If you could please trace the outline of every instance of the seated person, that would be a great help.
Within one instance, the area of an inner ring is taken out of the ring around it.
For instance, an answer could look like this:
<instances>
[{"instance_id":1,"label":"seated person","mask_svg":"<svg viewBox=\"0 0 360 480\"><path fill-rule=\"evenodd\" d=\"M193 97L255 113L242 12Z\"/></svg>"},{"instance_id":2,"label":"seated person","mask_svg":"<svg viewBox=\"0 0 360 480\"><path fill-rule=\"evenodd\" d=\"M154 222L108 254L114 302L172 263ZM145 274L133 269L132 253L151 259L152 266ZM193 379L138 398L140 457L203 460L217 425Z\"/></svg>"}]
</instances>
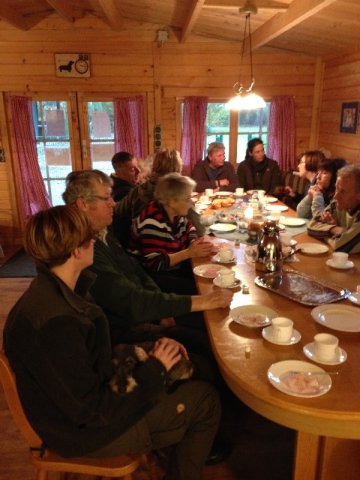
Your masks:
<instances>
[{"instance_id":1,"label":"seated person","mask_svg":"<svg viewBox=\"0 0 360 480\"><path fill-rule=\"evenodd\" d=\"M335 184L337 176L337 171L347 163L342 159L325 159L319 163L316 179L316 183L309 187L307 194L300 202L297 206L297 216L303 218L312 218L318 216L325 208L329 204L333 197L335 192Z\"/></svg>"},{"instance_id":2,"label":"seated person","mask_svg":"<svg viewBox=\"0 0 360 480\"><path fill-rule=\"evenodd\" d=\"M267 158L265 154L263 142L260 138L253 138L248 142L245 160L239 163L237 171L239 186L244 188L245 191L258 189L265 190L265 193L275 195L281 193L278 187L283 185L283 181L278 163L274 160Z\"/></svg>"},{"instance_id":3,"label":"seated person","mask_svg":"<svg viewBox=\"0 0 360 480\"><path fill-rule=\"evenodd\" d=\"M82 273L93 261L94 244L93 231L86 218L78 209L67 206L58 206L38 213L27 224L25 235L25 250L37 263L38 275L10 313L5 325L3 342L5 351L15 375L20 398L30 423L46 447L66 457L107 457L122 454L147 453L154 449L171 447L167 477L179 480L200 480L201 472L218 426L220 414L219 400L216 392L210 384L196 380L181 383L171 392L165 391L164 374L180 359L188 356L184 347L173 340L164 338L156 343L147 360L137 366L135 373L138 386L130 393L120 395L110 390L109 381L112 376L111 350L107 320L100 307L92 302L87 291L92 279L88 272Z\"/></svg>"},{"instance_id":4,"label":"seated person","mask_svg":"<svg viewBox=\"0 0 360 480\"><path fill-rule=\"evenodd\" d=\"M320 215L309 222L308 229L308 234L319 238L324 238L327 242L334 250L352 253L360 253L360 165L348 165L338 170L334 198L329 205Z\"/></svg>"},{"instance_id":5,"label":"seated person","mask_svg":"<svg viewBox=\"0 0 360 480\"><path fill-rule=\"evenodd\" d=\"M238 186L238 182L233 165L230 163L225 161L225 147L223 143L218 142L214 142L209 144L207 151L207 156L204 160L197 163L194 168L192 173L192 177L196 182L196 192L203 192L208 188L212 188L215 192L220 191L230 191L234 192Z\"/></svg>"},{"instance_id":6,"label":"seated person","mask_svg":"<svg viewBox=\"0 0 360 480\"><path fill-rule=\"evenodd\" d=\"M113 228L115 235L121 243L124 248L127 248L130 235L132 220L139 215L141 211L148 205L150 201L154 200L154 193L157 182L160 178L169 173L181 173L183 163L178 151L174 150L165 149L155 154L153 161L152 169L148 179L144 183L137 186L125 197L115 205L113 223ZM189 216L197 230L199 235L203 235L204 228L200 223L200 217L192 207L189 211Z\"/></svg>"},{"instance_id":7,"label":"seated person","mask_svg":"<svg viewBox=\"0 0 360 480\"><path fill-rule=\"evenodd\" d=\"M212 251L212 243L198 239L196 230L191 222L186 216L192 204L191 196L195 183L191 178L175 173L170 173L160 178L155 189L155 200L139 213L141 214L133 220L129 251L137 258L163 291L196 294L196 288L189 259L197 257L205 257L210 255Z\"/></svg>"},{"instance_id":8,"label":"seated person","mask_svg":"<svg viewBox=\"0 0 360 480\"><path fill-rule=\"evenodd\" d=\"M112 183L110 177L98 170L75 171L68 175L66 189L63 195L65 203L76 206L86 214L94 230L99 233L95 246L94 262L91 268L97 275L91 288L91 292L96 301L103 309L109 321L111 337L113 344L129 341L133 341L132 332L141 325L158 322L169 317L188 315L189 324L193 327L186 330L204 329L189 312L199 312L207 309L224 308L228 307L232 299L232 294L224 290L218 290L212 291L205 295L180 295L162 292L137 261L127 254L123 249L112 233L107 231L107 227L111 225L113 212L115 203L111 196ZM165 330L168 337L171 333L171 326ZM172 328L179 334L179 328L172 324Z\"/></svg>"},{"instance_id":9,"label":"seated person","mask_svg":"<svg viewBox=\"0 0 360 480\"><path fill-rule=\"evenodd\" d=\"M296 193L288 184L283 187L284 194L281 200L289 206L295 210L298 204L306 195L310 186L314 186L316 183L316 179L318 167L320 163L326 159L322 151L316 150L311 151L306 151L300 155L297 168L300 179L304 179L306 183L304 190L304 194Z\"/></svg>"},{"instance_id":10,"label":"seated person","mask_svg":"<svg viewBox=\"0 0 360 480\"><path fill-rule=\"evenodd\" d=\"M112 164L115 171L111 176L113 180L113 197L115 201L119 201L119 200L127 195L136 185L138 176L140 171L138 167L137 160L133 155L127 152L122 151L115 154L112 159Z\"/></svg>"}]
</instances>

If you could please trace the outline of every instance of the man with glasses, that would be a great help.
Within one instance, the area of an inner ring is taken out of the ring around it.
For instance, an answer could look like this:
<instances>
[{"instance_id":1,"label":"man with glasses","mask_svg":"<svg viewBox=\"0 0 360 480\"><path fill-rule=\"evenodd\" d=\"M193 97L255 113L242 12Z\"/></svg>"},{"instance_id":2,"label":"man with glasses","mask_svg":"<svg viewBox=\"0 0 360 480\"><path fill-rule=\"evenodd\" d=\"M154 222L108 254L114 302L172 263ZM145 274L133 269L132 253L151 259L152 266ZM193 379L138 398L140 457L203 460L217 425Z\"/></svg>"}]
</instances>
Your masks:
<instances>
[{"instance_id":1,"label":"man with glasses","mask_svg":"<svg viewBox=\"0 0 360 480\"><path fill-rule=\"evenodd\" d=\"M203 310L228 307L232 299L232 293L228 290L217 289L205 295L180 295L162 292L154 282L137 262L125 252L115 237L107 228L112 223L113 211L115 203L111 195L112 189L112 183L110 178L102 172L97 170L89 170L70 173L67 178L66 189L63 195L64 201L68 204L75 205L87 215L93 228L99 236L95 244L94 261L92 269L98 275L91 290L96 301L103 309L109 321L113 344L126 341L134 341L131 333L138 330L140 325L152 323L163 323L173 325L165 330L168 337L174 328L178 340L185 341L177 335L185 335L190 341L202 326L198 324L198 318L194 318L189 312L198 312ZM186 328L182 329L174 324L169 318L176 317L187 316L187 323L194 328ZM209 350L207 337L205 347ZM189 349L195 346L187 344Z\"/></svg>"},{"instance_id":2,"label":"man with glasses","mask_svg":"<svg viewBox=\"0 0 360 480\"><path fill-rule=\"evenodd\" d=\"M313 236L325 239L334 250L351 253L360 253L360 165L348 165L338 170L334 198L330 204L320 215L309 222L308 227L308 233Z\"/></svg>"}]
</instances>

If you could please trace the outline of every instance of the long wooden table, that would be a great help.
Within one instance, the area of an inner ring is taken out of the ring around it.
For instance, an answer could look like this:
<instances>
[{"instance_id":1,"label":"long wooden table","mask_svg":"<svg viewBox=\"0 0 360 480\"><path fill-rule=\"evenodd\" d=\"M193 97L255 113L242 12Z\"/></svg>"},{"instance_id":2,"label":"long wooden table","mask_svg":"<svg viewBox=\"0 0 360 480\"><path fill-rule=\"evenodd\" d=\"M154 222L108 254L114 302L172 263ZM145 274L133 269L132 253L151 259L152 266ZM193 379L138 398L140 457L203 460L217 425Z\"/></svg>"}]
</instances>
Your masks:
<instances>
[{"instance_id":1,"label":"long wooden table","mask_svg":"<svg viewBox=\"0 0 360 480\"><path fill-rule=\"evenodd\" d=\"M291 346L280 346L272 344L262 338L261 329L250 329L230 321L227 310L206 311L205 317L213 351L224 379L233 392L247 405L258 413L273 421L296 430L297 434L293 480L334 480L339 478L354 479L360 478L360 397L360 333L350 333L331 330L315 322L310 315L312 307L306 306L255 285L254 280L257 274L253 263L249 263L244 255L245 245L234 247L237 263L232 268L237 270L237 276L250 287L249 294L245 294L239 289L235 290L232 308L242 305L263 305L273 309L281 316L290 317L294 322L294 328L300 332L302 337L299 343ZM300 398L286 395L273 387L267 379L267 370L271 364L284 360L296 360L311 361L303 354L303 347L313 340L314 334L326 331L337 336L348 357L346 362L337 366L318 365L327 370L337 369L341 374L334 377L331 390L323 396L312 398ZM286 267L329 281L353 291L360 282L360 259L358 254L350 257L355 266L349 270L335 270L324 263L331 257L330 249L328 253L317 255L296 254L300 262L288 263ZM204 293L216 288L210 279L195 276L199 292ZM294 237L299 242L319 242L305 233ZM209 259L195 259L194 265L208 263ZM360 311L360 307L356 306L348 300L342 300L341 304L352 305Z\"/></svg>"}]
</instances>

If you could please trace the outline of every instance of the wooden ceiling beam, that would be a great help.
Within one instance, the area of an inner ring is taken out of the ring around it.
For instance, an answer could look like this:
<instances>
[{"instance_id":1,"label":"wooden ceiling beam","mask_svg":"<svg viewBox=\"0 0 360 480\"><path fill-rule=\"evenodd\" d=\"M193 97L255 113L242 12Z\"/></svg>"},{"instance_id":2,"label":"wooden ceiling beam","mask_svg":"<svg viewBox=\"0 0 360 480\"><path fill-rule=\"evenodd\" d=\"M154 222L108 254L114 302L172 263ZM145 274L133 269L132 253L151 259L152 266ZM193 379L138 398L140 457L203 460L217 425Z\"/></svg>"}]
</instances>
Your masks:
<instances>
[{"instance_id":1,"label":"wooden ceiling beam","mask_svg":"<svg viewBox=\"0 0 360 480\"><path fill-rule=\"evenodd\" d=\"M294 27L322 10L338 0L294 0L290 5L286 12L277 14L255 31L252 35L252 49L254 50L266 44ZM247 41L244 53L249 53L249 45Z\"/></svg>"},{"instance_id":2,"label":"wooden ceiling beam","mask_svg":"<svg viewBox=\"0 0 360 480\"><path fill-rule=\"evenodd\" d=\"M189 8L189 12L183 27L182 28L181 36L180 41L183 44L191 33L196 22L200 14L204 4L205 0L193 0L191 5Z\"/></svg>"},{"instance_id":3,"label":"wooden ceiling beam","mask_svg":"<svg viewBox=\"0 0 360 480\"><path fill-rule=\"evenodd\" d=\"M80 8L73 7L71 3L65 0L45 0L56 12L59 16L68 21L72 23L78 18L82 18L83 12L78 9Z\"/></svg>"},{"instance_id":4,"label":"wooden ceiling beam","mask_svg":"<svg viewBox=\"0 0 360 480\"><path fill-rule=\"evenodd\" d=\"M119 9L118 4L120 3L113 0L96 0L99 6L103 12L106 18L107 22L113 30L120 30L123 24L124 19Z\"/></svg>"},{"instance_id":5,"label":"wooden ceiling beam","mask_svg":"<svg viewBox=\"0 0 360 480\"><path fill-rule=\"evenodd\" d=\"M216 8L219 9L233 9L237 8L238 9L244 6L246 2L245 0L242 1L238 0L226 0L225 4L224 2L220 3L220 0L207 0L203 8L212 9ZM277 1L263 0L256 0L252 2L259 9L263 8L264 9L273 9L288 10L289 4Z\"/></svg>"},{"instance_id":6,"label":"wooden ceiling beam","mask_svg":"<svg viewBox=\"0 0 360 480\"><path fill-rule=\"evenodd\" d=\"M1 19L9 23L15 27L22 30L28 30L31 26L27 21L24 16L20 15L16 12L15 8L10 7L1 3L0 6L0 19Z\"/></svg>"}]
</instances>

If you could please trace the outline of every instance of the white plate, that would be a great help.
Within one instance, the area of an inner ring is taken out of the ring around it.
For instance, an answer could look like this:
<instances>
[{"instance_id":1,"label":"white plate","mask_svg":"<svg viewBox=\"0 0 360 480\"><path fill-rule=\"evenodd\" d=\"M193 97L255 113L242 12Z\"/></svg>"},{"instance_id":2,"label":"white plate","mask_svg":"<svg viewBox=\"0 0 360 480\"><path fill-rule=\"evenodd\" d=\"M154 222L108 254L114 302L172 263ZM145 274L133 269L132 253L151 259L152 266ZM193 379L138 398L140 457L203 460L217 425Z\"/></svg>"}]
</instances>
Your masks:
<instances>
[{"instance_id":1,"label":"white plate","mask_svg":"<svg viewBox=\"0 0 360 480\"><path fill-rule=\"evenodd\" d=\"M226 191L219 191L215 193L216 196L221 197L229 196L234 194L234 192Z\"/></svg>"},{"instance_id":2,"label":"white plate","mask_svg":"<svg viewBox=\"0 0 360 480\"><path fill-rule=\"evenodd\" d=\"M349 300L355 304L360 306L360 293L353 292L348 298Z\"/></svg>"},{"instance_id":3,"label":"white plate","mask_svg":"<svg viewBox=\"0 0 360 480\"><path fill-rule=\"evenodd\" d=\"M313 255L322 254L328 252L329 248L325 245L316 243L300 243L299 242L298 247L302 254L303 253Z\"/></svg>"},{"instance_id":4,"label":"white plate","mask_svg":"<svg viewBox=\"0 0 360 480\"><path fill-rule=\"evenodd\" d=\"M207 206L211 204L212 203L211 200L202 200L204 201L199 201L195 204L198 205L203 206Z\"/></svg>"},{"instance_id":5,"label":"white plate","mask_svg":"<svg viewBox=\"0 0 360 480\"><path fill-rule=\"evenodd\" d=\"M255 193L263 192L265 195L266 191L262 189L254 189L252 190L248 190L246 193L250 195L254 194Z\"/></svg>"},{"instance_id":6,"label":"white plate","mask_svg":"<svg viewBox=\"0 0 360 480\"><path fill-rule=\"evenodd\" d=\"M302 218L290 217L281 216L280 219L280 220L285 226L294 227L302 226L306 224L307 220Z\"/></svg>"},{"instance_id":7,"label":"white plate","mask_svg":"<svg viewBox=\"0 0 360 480\"><path fill-rule=\"evenodd\" d=\"M224 288L230 288L230 289L239 287L241 284L241 280L237 279L235 279L235 281L232 285L226 286L224 286L221 282L220 278L218 276L214 278L213 282L217 287Z\"/></svg>"},{"instance_id":8,"label":"white plate","mask_svg":"<svg viewBox=\"0 0 360 480\"><path fill-rule=\"evenodd\" d=\"M232 232L236 230L236 225L232 224L224 223L217 223L210 225L210 227L209 227L212 231L225 233Z\"/></svg>"},{"instance_id":9,"label":"white plate","mask_svg":"<svg viewBox=\"0 0 360 480\"><path fill-rule=\"evenodd\" d=\"M316 322L331 329L346 332L360 332L360 319L359 310L354 306L331 304L325 304L316 307L311 311L311 315Z\"/></svg>"},{"instance_id":10,"label":"white plate","mask_svg":"<svg viewBox=\"0 0 360 480\"><path fill-rule=\"evenodd\" d=\"M305 345L303 349L304 353L309 359L314 361L318 363L329 365L336 365L341 364L345 362L347 358L347 354L345 350L339 347L338 351L333 359L329 361L326 361L318 359L314 351L314 342L308 343L310 344Z\"/></svg>"},{"instance_id":11,"label":"white plate","mask_svg":"<svg viewBox=\"0 0 360 480\"><path fill-rule=\"evenodd\" d=\"M213 279L214 278L218 275L220 271L225 270L226 270L226 268L219 265L209 264L206 264L197 266L193 269L193 273L201 277Z\"/></svg>"},{"instance_id":12,"label":"white plate","mask_svg":"<svg viewBox=\"0 0 360 480\"><path fill-rule=\"evenodd\" d=\"M228 264L235 263L236 261L236 257L231 258L233 259L227 260L225 261L220 259L220 254L218 253L212 257L212 261L217 262L215 263Z\"/></svg>"},{"instance_id":13,"label":"white plate","mask_svg":"<svg viewBox=\"0 0 360 480\"><path fill-rule=\"evenodd\" d=\"M287 360L272 364L269 368L267 374L268 379L273 386L280 391L286 394L298 397L311 398L320 396L326 393L331 389L332 383L331 377L329 375L325 375L326 372L320 367L311 363L295 360ZM318 372L322 374L316 377L319 387L315 391L308 393L304 393L296 389L291 389L284 381L284 377L288 371L309 372Z\"/></svg>"},{"instance_id":14,"label":"white plate","mask_svg":"<svg viewBox=\"0 0 360 480\"><path fill-rule=\"evenodd\" d=\"M285 205L273 205L269 204L271 205L266 205L266 210L270 211L279 212L280 212L288 210L288 207Z\"/></svg>"},{"instance_id":15,"label":"white plate","mask_svg":"<svg viewBox=\"0 0 360 480\"><path fill-rule=\"evenodd\" d=\"M326 262L326 265L330 266L331 268L340 269L349 269L354 267L354 263L352 261L348 260L345 264L341 266L337 265L335 265L332 259L328 259Z\"/></svg>"},{"instance_id":16,"label":"white plate","mask_svg":"<svg viewBox=\"0 0 360 480\"><path fill-rule=\"evenodd\" d=\"M279 200L275 197L269 196L270 197L266 196L265 198L267 203L273 203L278 201Z\"/></svg>"},{"instance_id":17,"label":"white plate","mask_svg":"<svg viewBox=\"0 0 360 480\"><path fill-rule=\"evenodd\" d=\"M293 334L289 341L285 342L281 342L277 340L274 339L272 332L272 326L268 326L270 327L265 328L262 330L262 334L263 338L271 343L278 345L285 345L283 346L291 345L295 344L299 342L301 338L301 334L297 330L293 329Z\"/></svg>"},{"instance_id":18,"label":"white plate","mask_svg":"<svg viewBox=\"0 0 360 480\"><path fill-rule=\"evenodd\" d=\"M277 312L265 306L257 305L246 305L242 306L236 307L230 311L229 318L236 323L251 328L260 328L265 327L270 325L273 317L279 316ZM250 317L255 314L260 314L264 316L263 318L258 318Z\"/></svg>"}]
</instances>

